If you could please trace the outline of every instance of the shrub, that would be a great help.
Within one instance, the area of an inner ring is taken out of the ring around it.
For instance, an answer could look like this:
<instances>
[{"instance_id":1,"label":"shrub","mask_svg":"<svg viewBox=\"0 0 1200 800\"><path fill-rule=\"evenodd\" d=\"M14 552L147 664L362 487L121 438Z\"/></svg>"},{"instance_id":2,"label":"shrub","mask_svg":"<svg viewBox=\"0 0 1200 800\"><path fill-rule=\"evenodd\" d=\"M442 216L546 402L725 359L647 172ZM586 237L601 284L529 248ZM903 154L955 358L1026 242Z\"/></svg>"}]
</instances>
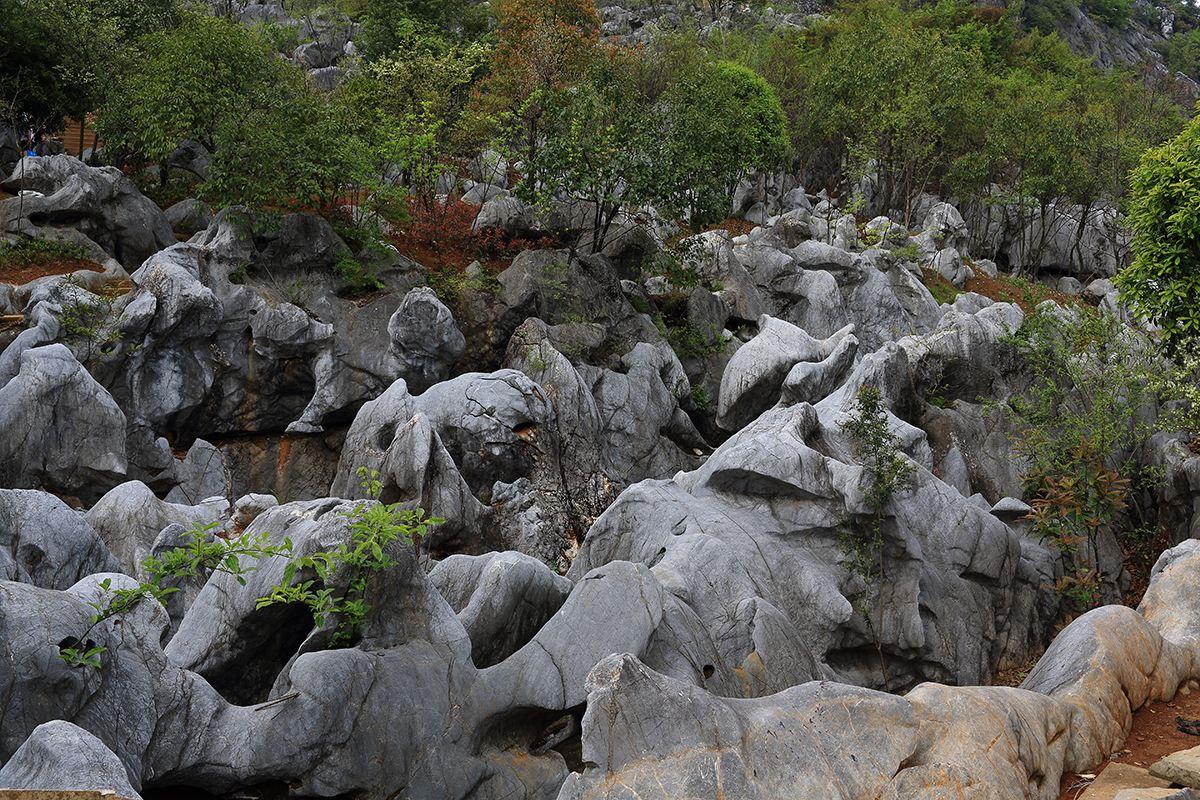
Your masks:
<instances>
[{"instance_id":1,"label":"shrub","mask_svg":"<svg viewBox=\"0 0 1200 800\"><path fill-rule=\"evenodd\" d=\"M364 56L369 59L401 53L416 46L432 46L439 49L450 41L473 38L487 30L486 6L469 0L364 0L362 11L362 32L359 38Z\"/></svg>"},{"instance_id":2,"label":"shrub","mask_svg":"<svg viewBox=\"0 0 1200 800\"><path fill-rule=\"evenodd\" d=\"M1173 347L1200 334L1200 252L1195 244L1200 240L1200 121L1194 120L1173 141L1146 153L1132 175L1131 195L1127 222L1132 229L1134 258L1131 265L1118 274L1116 281L1124 300L1137 315L1146 321L1161 326L1164 338Z\"/></svg>"},{"instance_id":3,"label":"shrub","mask_svg":"<svg viewBox=\"0 0 1200 800\"><path fill-rule=\"evenodd\" d=\"M739 182L752 171L768 169L781 162L787 149L786 118L775 92L763 78L748 68L729 61L706 62L683 72L668 89L661 102L662 152L656 159L664 199L685 212L694 225L720 220L728 216L733 192Z\"/></svg>"},{"instance_id":4,"label":"shrub","mask_svg":"<svg viewBox=\"0 0 1200 800\"><path fill-rule=\"evenodd\" d=\"M374 153L359 140L347 135L342 110L303 84L279 88L278 94L259 107L250 106L222 120L214 135L215 147L207 180L200 188L200 195L220 207L239 205L272 210L314 210L330 216L345 196L372 186L375 176Z\"/></svg>"},{"instance_id":5,"label":"shrub","mask_svg":"<svg viewBox=\"0 0 1200 800\"><path fill-rule=\"evenodd\" d=\"M1022 5L1021 12L1022 17L1027 26L1031 28L1047 34L1055 32L1059 25L1070 19L1071 11L1078 6L1073 0L1029 0Z\"/></svg>"},{"instance_id":6,"label":"shrub","mask_svg":"<svg viewBox=\"0 0 1200 800\"><path fill-rule=\"evenodd\" d=\"M1132 0L1084 0L1084 8L1090 15L1111 27L1118 28L1124 27L1129 23L1133 10Z\"/></svg>"},{"instance_id":7,"label":"shrub","mask_svg":"<svg viewBox=\"0 0 1200 800\"><path fill-rule=\"evenodd\" d=\"M1098 567L1100 535L1130 506L1132 491L1155 480L1132 456L1132 450L1149 432L1144 411L1155 402L1152 377L1164 367L1153 348L1111 315L1077 307L1069 311L1045 306L1028 319L1012 340L1032 378L1028 388L1008 403L1017 431L1013 447L1023 464L1025 494L1031 505L1034 533L1064 553L1073 554L1074 570L1060 588L1083 608L1098 598L1097 591L1106 577ZM1132 528L1144 527L1150 520L1141 518Z\"/></svg>"},{"instance_id":8,"label":"shrub","mask_svg":"<svg viewBox=\"0 0 1200 800\"><path fill-rule=\"evenodd\" d=\"M865 483L864 500L870 512L866 519L845 520L841 526L840 540L847 557L844 565L850 574L861 579L867 587L878 587L883 571L883 510L895 495L906 486L913 472L913 465L900 449L900 444L888 427L887 410L881 391L875 386L865 385L858 392L855 407L849 418L842 423L842 427L849 437L854 455L863 468ZM871 625L869 605L861 604L859 610Z\"/></svg>"},{"instance_id":9,"label":"shrub","mask_svg":"<svg viewBox=\"0 0 1200 800\"><path fill-rule=\"evenodd\" d=\"M259 608L277 604L301 603L308 607L318 628L323 628L328 619L334 623L331 641L332 646L351 646L360 636L370 607L364 597L372 579L398 564L387 551L396 541L412 545L415 537L423 536L432 525L440 524L443 520L426 517L422 508L407 509L398 504L377 503L383 489L377 472L362 468L358 471L364 490L373 502L360 502L348 515L350 540L331 549L295 559L286 566L281 583L256 603ZM329 584L335 574L341 584L340 588ZM314 576L306 580L296 579L307 574Z\"/></svg>"},{"instance_id":10,"label":"shrub","mask_svg":"<svg viewBox=\"0 0 1200 800\"><path fill-rule=\"evenodd\" d=\"M71 242L21 237L12 243L0 243L0 266L49 266L62 261L91 261L88 251L81 246Z\"/></svg>"},{"instance_id":11,"label":"shrub","mask_svg":"<svg viewBox=\"0 0 1200 800\"><path fill-rule=\"evenodd\" d=\"M267 533L256 535L246 534L236 539L226 540L212 535L216 522L205 525L196 524L190 532L190 540L186 545L169 550L160 557L152 557L143 562L143 567L149 577L134 587L114 590L110 579L104 579L98 583L108 598L88 604L95 610L88 627L59 646L60 657L70 665L100 668L105 647L90 641L88 636L95 627L105 621L128 613L148 599L163 603L179 589L175 584L183 580L220 572L233 575L241 585L246 583L245 575L256 568L252 565L242 565L243 557L255 561L274 555L290 553L292 545L288 539L281 545L269 545Z\"/></svg>"}]
</instances>

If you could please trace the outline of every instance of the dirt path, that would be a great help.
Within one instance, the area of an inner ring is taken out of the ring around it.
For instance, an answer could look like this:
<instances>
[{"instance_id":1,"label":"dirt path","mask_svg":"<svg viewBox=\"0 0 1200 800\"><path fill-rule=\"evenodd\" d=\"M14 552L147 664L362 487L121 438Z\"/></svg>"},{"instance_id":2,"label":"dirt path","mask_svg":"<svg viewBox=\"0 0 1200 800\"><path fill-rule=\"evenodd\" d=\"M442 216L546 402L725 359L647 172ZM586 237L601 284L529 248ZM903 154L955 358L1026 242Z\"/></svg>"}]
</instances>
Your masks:
<instances>
[{"instance_id":1,"label":"dirt path","mask_svg":"<svg viewBox=\"0 0 1200 800\"><path fill-rule=\"evenodd\" d=\"M1192 720L1200 720L1200 690L1191 690L1189 694L1177 694L1173 700L1165 703L1155 703L1138 711L1134 716L1132 729L1123 749L1113 758L1098 766L1094 772L1098 775L1110 761L1146 768L1168 754L1200 745L1200 736L1187 735L1177 730L1176 715ZM1066 775L1062 784L1063 790L1059 800L1076 800L1086 788L1089 782L1074 775Z\"/></svg>"}]
</instances>

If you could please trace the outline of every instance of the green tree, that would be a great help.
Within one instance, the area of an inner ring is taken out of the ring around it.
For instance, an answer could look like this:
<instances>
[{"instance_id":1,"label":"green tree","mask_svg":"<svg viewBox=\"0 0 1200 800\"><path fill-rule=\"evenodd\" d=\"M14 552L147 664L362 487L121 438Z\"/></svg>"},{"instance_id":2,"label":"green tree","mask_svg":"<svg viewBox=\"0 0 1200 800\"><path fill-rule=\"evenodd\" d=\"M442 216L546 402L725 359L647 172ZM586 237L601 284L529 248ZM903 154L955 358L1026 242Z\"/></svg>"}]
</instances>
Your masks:
<instances>
[{"instance_id":1,"label":"green tree","mask_svg":"<svg viewBox=\"0 0 1200 800\"><path fill-rule=\"evenodd\" d=\"M985 58L979 38L962 36L917 12L904 12L895 3L881 2L860 5L831 26L808 88L809 117L803 138L836 162L848 162L850 174L878 173L877 205L882 210L898 209L908 216L913 202L922 192L935 190L950 171L961 169L960 160L974 158L982 142L982 124L990 111L984 103L986 81Z\"/></svg>"},{"instance_id":2,"label":"green tree","mask_svg":"<svg viewBox=\"0 0 1200 800\"><path fill-rule=\"evenodd\" d=\"M463 144L463 123L473 87L487 65L488 47L475 42L442 48L416 46L372 62L339 89L336 100L345 108L347 127L376 158L376 171L381 179L398 167L400 183L425 212L434 212L437 179L440 175L458 170L458 161L469 153L471 143Z\"/></svg>"},{"instance_id":3,"label":"green tree","mask_svg":"<svg viewBox=\"0 0 1200 800\"><path fill-rule=\"evenodd\" d=\"M347 134L347 122L343 109L301 82L280 90L259 106L247 106L238 114L226 116L212 134L213 153L207 180L201 185L200 194L218 206L243 205L257 208L287 210L313 210L329 216L347 194L376 186L377 176L371 150L359 139Z\"/></svg>"},{"instance_id":4,"label":"green tree","mask_svg":"<svg viewBox=\"0 0 1200 800\"><path fill-rule=\"evenodd\" d=\"M268 544L268 534L245 534L235 539L223 539L212 534L217 526L216 522L205 525L198 524L189 532L188 543L142 562L148 578L129 588L114 589L110 579L104 579L97 584L105 594L104 599L89 604L94 611L87 628L59 645L60 657L72 666L100 667L103 654L107 647L90 642L89 635L94 629L108 620L127 614L145 601L150 600L165 604L171 595L179 591L177 583L215 573L231 574L241 585L246 583L246 575L254 571L258 560L278 555L291 555L292 543L285 539L281 545Z\"/></svg>"},{"instance_id":5,"label":"green tree","mask_svg":"<svg viewBox=\"0 0 1200 800\"><path fill-rule=\"evenodd\" d=\"M786 116L771 86L753 70L730 61L711 61L682 72L660 100L661 149L657 158L664 195L695 223L722 219L729 213L732 194L738 183L750 172L779 165L787 150Z\"/></svg>"},{"instance_id":6,"label":"green tree","mask_svg":"<svg viewBox=\"0 0 1200 800\"><path fill-rule=\"evenodd\" d=\"M533 160L544 134L542 127L543 103L557 91L577 84L589 68L599 40L600 25L594 0L493 0L497 19L496 44L490 60L490 74L476 95L472 115L476 123L476 136L496 137L527 162Z\"/></svg>"},{"instance_id":7,"label":"green tree","mask_svg":"<svg viewBox=\"0 0 1200 800\"><path fill-rule=\"evenodd\" d=\"M358 40L364 56L369 59L387 56L401 56L413 46L442 49L453 43L476 38L487 29L487 8L469 0L367 0L363 7L362 33Z\"/></svg>"},{"instance_id":8,"label":"green tree","mask_svg":"<svg viewBox=\"0 0 1200 800\"><path fill-rule=\"evenodd\" d=\"M156 161L170 154L185 138L198 141L211 151L219 149L218 132L240 116L276 101L280 92L295 86L299 73L274 55L270 42L255 29L198 12L186 12L178 26L144 36L135 51L127 54L115 75L111 92L99 115L99 131L111 150Z\"/></svg>"},{"instance_id":9,"label":"green tree","mask_svg":"<svg viewBox=\"0 0 1200 800\"><path fill-rule=\"evenodd\" d=\"M1133 173L1127 221L1133 232L1133 261L1116 279L1124 300L1140 318L1162 327L1163 336L1170 346L1176 347L1200 334L1200 121L1193 120L1171 141L1146 153Z\"/></svg>"},{"instance_id":10,"label":"green tree","mask_svg":"<svg viewBox=\"0 0 1200 800\"><path fill-rule=\"evenodd\" d=\"M656 140L649 105L636 80L638 53L609 47L596 56L586 78L580 84L548 95L545 102L545 141L528 164L518 192L528 200L546 205L565 200L579 202L592 209L588 229L592 251L603 250L616 218L623 208L653 200L654 147Z\"/></svg>"}]
</instances>

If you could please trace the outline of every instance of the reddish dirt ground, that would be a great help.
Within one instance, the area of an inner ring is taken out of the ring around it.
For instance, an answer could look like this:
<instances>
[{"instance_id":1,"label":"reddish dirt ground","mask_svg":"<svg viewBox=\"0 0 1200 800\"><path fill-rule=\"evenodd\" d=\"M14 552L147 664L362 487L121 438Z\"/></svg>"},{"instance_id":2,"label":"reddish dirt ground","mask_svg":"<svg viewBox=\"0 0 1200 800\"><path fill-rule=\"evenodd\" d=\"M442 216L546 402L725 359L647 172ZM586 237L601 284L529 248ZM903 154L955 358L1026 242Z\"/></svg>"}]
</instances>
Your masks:
<instances>
[{"instance_id":1,"label":"reddish dirt ground","mask_svg":"<svg viewBox=\"0 0 1200 800\"><path fill-rule=\"evenodd\" d=\"M47 262L12 262L0 261L0 283L18 286L40 277L65 274L80 270L101 271L98 264L92 261L83 259L57 259Z\"/></svg>"},{"instance_id":2,"label":"reddish dirt ground","mask_svg":"<svg viewBox=\"0 0 1200 800\"><path fill-rule=\"evenodd\" d=\"M1182 733L1177 728L1176 717L1181 716L1190 720L1200 719L1200 690L1192 690L1189 695L1177 694L1172 701L1155 703L1138 711L1134 716L1133 725L1125 746L1111 761L1147 768L1163 757L1179 750L1200 746L1200 737ZM1082 795L1089 782L1074 775L1068 775L1063 778L1061 800L1075 800ZM1110 762L1106 761L1095 769L1096 775Z\"/></svg>"},{"instance_id":3,"label":"reddish dirt ground","mask_svg":"<svg viewBox=\"0 0 1200 800\"><path fill-rule=\"evenodd\" d=\"M1040 284L1035 284L1031 289L1010 281L1007 276L1002 274L996 278L991 278L977 271L975 276L966 282L964 290L977 293L999 302L1013 302L1020 306L1025 313L1032 313L1036 306L1045 300L1050 299L1064 306L1082 304L1080 298L1060 293Z\"/></svg>"}]
</instances>

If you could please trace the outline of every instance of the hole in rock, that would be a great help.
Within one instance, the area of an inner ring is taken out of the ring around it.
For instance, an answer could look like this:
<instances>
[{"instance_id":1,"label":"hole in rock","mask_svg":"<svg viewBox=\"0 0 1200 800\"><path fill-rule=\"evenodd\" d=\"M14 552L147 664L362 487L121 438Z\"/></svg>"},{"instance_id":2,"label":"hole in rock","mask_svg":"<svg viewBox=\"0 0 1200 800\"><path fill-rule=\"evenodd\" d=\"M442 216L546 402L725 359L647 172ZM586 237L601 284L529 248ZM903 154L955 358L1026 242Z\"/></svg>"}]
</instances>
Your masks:
<instances>
[{"instance_id":1,"label":"hole in rock","mask_svg":"<svg viewBox=\"0 0 1200 800\"><path fill-rule=\"evenodd\" d=\"M302 604L294 604L269 606L254 611L243 619L236 630L236 641L229 649L227 656L216 666L201 673L214 688L229 701L241 705L249 705L265 701L274 682L282 668L297 650L312 629L312 617L308 608Z\"/></svg>"},{"instance_id":2,"label":"hole in rock","mask_svg":"<svg viewBox=\"0 0 1200 800\"><path fill-rule=\"evenodd\" d=\"M509 751L533 758L552 757L555 752L563 758L570 771L582 771L584 765L582 759L581 724L586 705L582 704L566 711L554 711L532 708L518 708L492 718L486 723L480 734L480 751L491 750Z\"/></svg>"},{"instance_id":3,"label":"hole in rock","mask_svg":"<svg viewBox=\"0 0 1200 800\"><path fill-rule=\"evenodd\" d=\"M141 793L144 800L308 800L314 796L291 794L287 783L283 781L274 781L237 788L219 795L210 793L201 789L185 786L166 786L143 789ZM349 793L323 800L354 800L359 793Z\"/></svg>"},{"instance_id":4,"label":"hole in rock","mask_svg":"<svg viewBox=\"0 0 1200 800\"><path fill-rule=\"evenodd\" d=\"M518 425L513 428L513 432L517 437L526 442L533 441L536 437L538 425L532 422L527 422Z\"/></svg>"},{"instance_id":5,"label":"hole in rock","mask_svg":"<svg viewBox=\"0 0 1200 800\"><path fill-rule=\"evenodd\" d=\"M375 447L381 451L387 451L394 439L397 427L396 421L389 421L380 427L375 435Z\"/></svg>"}]
</instances>

